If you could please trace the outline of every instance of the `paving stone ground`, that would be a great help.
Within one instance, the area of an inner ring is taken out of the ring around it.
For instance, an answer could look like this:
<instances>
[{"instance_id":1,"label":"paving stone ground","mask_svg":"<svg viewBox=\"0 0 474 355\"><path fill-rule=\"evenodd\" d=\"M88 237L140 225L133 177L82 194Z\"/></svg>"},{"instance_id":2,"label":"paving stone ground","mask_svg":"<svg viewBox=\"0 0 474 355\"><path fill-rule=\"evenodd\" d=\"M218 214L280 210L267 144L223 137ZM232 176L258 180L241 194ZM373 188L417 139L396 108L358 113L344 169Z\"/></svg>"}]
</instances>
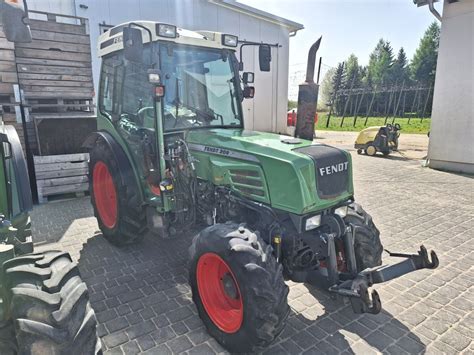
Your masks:
<instances>
[{"instance_id":1,"label":"paving stone ground","mask_svg":"<svg viewBox=\"0 0 474 355\"><path fill-rule=\"evenodd\" d=\"M437 251L441 264L437 270L422 270L388 283L375 286L382 300L384 310L378 315L354 315L349 305L332 300L326 292L309 285L289 282L290 289L289 302L292 310L286 328L276 341L264 352L270 354L371 354L376 353L399 354L474 354L473 336L474 332L474 180L470 177L422 168L419 161L406 159L396 154L390 158L359 156L353 152L353 158L356 199L370 213L381 232L382 241L386 249L404 252L415 252L422 243ZM141 244L118 249L105 241L98 229L88 197L74 200L49 203L35 208L32 215L35 240L39 249L56 248L69 251L78 262L84 279L89 286L92 305L96 312L104 350L108 354L169 354L174 353L201 354L224 353L224 349L207 334L193 304L187 280L187 251L192 235L184 235L172 240L164 240L148 235ZM383 260L388 263L397 261L387 257Z\"/></svg>"}]
</instances>

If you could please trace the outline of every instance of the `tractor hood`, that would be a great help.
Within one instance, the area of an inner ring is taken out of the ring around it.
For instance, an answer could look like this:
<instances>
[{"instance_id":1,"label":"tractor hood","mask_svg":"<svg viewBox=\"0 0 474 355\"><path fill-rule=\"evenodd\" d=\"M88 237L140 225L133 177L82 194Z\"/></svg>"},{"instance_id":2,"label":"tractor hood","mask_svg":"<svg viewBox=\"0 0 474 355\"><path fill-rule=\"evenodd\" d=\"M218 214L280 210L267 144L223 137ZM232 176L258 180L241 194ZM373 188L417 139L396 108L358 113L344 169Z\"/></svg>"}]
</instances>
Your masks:
<instances>
[{"instance_id":1,"label":"tractor hood","mask_svg":"<svg viewBox=\"0 0 474 355\"><path fill-rule=\"evenodd\" d=\"M227 185L245 197L268 204L277 209L301 215L331 207L352 196L353 192L350 154L336 148L303 140L296 140L288 136L237 129L190 130L186 139L192 154L197 159L196 168L198 176L217 185Z\"/></svg>"}]
</instances>

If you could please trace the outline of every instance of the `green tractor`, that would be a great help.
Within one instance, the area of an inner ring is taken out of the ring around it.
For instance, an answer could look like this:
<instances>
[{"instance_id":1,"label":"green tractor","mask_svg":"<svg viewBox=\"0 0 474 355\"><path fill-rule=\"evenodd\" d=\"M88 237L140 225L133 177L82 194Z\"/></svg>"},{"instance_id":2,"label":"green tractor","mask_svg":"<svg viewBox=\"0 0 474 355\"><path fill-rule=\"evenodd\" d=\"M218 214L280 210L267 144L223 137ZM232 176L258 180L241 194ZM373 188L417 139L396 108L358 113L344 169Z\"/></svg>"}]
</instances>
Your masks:
<instances>
[{"instance_id":1,"label":"green tractor","mask_svg":"<svg viewBox=\"0 0 474 355\"><path fill-rule=\"evenodd\" d=\"M190 247L189 281L197 310L209 333L230 352L253 352L266 346L278 336L290 311L287 302L288 288L284 281L311 282L327 289L334 295L349 298L355 312L379 313L382 303L371 285L387 281L421 268L435 268L438 263L435 252L431 252L431 259L423 246L416 255L391 254L405 259L401 263L381 268L383 250L378 230L369 215L354 201L351 156L345 151L322 144L313 144L315 102L317 86L312 80L317 45L310 50L307 80L300 88L298 120L308 120L297 125L296 137L244 130L242 100L253 96L253 72L238 73L243 66L236 58L238 38L231 35L207 31L195 32L160 23L140 21L119 25L102 34L99 40L99 54L102 60L98 99L98 131L91 135L84 144L90 151L90 193L95 215L105 238L115 245L135 244L149 232L164 238L175 238L194 227L203 229L194 238ZM268 45L260 45L260 70L270 70L270 58Z\"/></svg>"},{"instance_id":2,"label":"green tractor","mask_svg":"<svg viewBox=\"0 0 474 355\"><path fill-rule=\"evenodd\" d=\"M95 314L90 304L86 285L82 280L78 269L68 253L57 251L34 253L29 212L32 208L32 199L27 166L18 134L13 126L5 125L0 111L0 355L19 354L97 354L101 352L101 343L97 336ZM29 28L25 27L22 20L25 16L23 10L14 4L0 3L0 10L7 39L15 42L31 40ZM22 22L18 30L7 26Z\"/></svg>"}]
</instances>

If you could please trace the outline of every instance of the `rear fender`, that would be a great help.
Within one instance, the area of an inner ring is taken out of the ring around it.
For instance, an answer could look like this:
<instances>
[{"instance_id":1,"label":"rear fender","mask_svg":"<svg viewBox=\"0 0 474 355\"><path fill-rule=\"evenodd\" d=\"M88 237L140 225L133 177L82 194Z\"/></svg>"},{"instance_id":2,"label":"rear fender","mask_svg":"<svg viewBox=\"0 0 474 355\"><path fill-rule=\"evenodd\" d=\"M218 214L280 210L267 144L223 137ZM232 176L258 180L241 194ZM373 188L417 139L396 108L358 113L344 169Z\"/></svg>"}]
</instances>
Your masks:
<instances>
[{"instance_id":1,"label":"rear fender","mask_svg":"<svg viewBox=\"0 0 474 355\"><path fill-rule=\"evenodd\" d=\"M11 155L15 184L18 198L18 205L21 213L31 211L33 207L32 197L30 185L27 165L26 161L17 131L13 126L6 125L4 129L11 147ZM13 190L12 197L15 193ZM14 215L17 214L13 210Z\"/></svg>"},{"instance_id":2,"label":"rear fender","mask_svg":"<svg viewBox=\"0 0 474 355\"><path fill-rule=\"evenodd\" d=\"M126 186L131 195L133 195L139 198L138 204L142 205L144 202L144 195L139 178L136 174L131 162L123 149L117 141L108 132L102 131L92 133L88 136L82 146L90 150L96 145L99 140L103 140L111 151L118 165L120 173L120 179L123 186Z\"/></svg>"}]
</instances>

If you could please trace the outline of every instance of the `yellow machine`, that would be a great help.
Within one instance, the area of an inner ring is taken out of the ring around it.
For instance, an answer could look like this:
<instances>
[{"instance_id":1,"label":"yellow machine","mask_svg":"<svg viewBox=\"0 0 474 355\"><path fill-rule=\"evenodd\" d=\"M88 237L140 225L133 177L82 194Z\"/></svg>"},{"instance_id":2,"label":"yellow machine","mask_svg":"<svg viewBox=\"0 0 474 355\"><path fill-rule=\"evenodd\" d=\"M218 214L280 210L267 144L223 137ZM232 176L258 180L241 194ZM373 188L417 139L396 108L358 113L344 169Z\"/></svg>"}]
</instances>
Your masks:
<instances>
[{"instance_id":1,"label":"yellow machine","mask_svg":"<svg viewBox=\"0 0 474 355\"><path fill-rule=\"evenodd\" d=\"M357 153L361 154L363 150L368 156L374 156L377 152L381 152L385 156L398 149L398 140L401 128L399 124L392 125L388 124L385 126L377 126L369 127L361 131L356 139L354 147L357 149Z\"/></svg>"}]
</instances>

